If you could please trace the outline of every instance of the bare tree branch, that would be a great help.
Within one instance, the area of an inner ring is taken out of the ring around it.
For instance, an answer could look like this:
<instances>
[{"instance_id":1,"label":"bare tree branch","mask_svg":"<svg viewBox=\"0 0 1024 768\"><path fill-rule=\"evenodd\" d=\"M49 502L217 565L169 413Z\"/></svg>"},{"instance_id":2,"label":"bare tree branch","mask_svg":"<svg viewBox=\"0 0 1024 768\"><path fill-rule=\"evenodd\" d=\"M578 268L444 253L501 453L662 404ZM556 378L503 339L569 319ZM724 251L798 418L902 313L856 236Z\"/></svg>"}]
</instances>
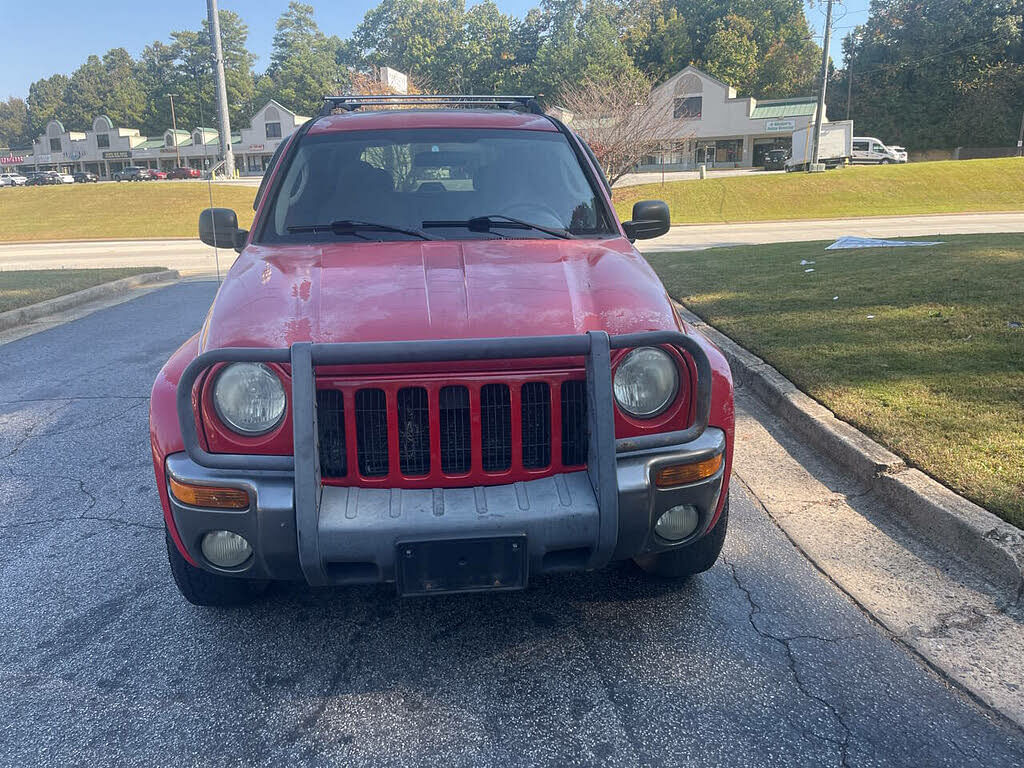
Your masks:
<instances>
[{"instance_id":1,"label":"bare tree branch","mask_svg":"<svg viewBox=\"0 0 1024 768\"><path fill-rule=\"evenodd\" d=\"M594 80L564 84L560 92L565 109L572 113L571 126L590 146L612 184L631 171L643 158L656 152L663 142L661 127L664 122L658 114L651 98L651 83L643 76L627 73L601 81ZM673 141L679 138L679 120L674 120Z\"/></svg>"}]
</instances>

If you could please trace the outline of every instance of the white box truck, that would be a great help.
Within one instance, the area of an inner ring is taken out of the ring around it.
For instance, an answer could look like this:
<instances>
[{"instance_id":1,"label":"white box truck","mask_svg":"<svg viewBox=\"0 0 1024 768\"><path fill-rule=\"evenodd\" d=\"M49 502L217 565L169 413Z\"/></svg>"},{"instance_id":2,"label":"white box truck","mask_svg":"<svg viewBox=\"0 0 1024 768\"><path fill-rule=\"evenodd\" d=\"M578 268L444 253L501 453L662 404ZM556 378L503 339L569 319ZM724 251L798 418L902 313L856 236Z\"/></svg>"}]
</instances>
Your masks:
<instances>
[{"instance_id":1,"label":"white box truck","mask_svg":"<svg viewBox=\"0 0 1024 768\"><path fill-rule=\"evenodd\" d=\"M853 121L845 121L827 122L822 125L818 162L829 168L845 165L850 159L853 151ZM786 171L806 170L812 161L814 124L813 123L804 128L795 130L792 137L792 151L786 167Z\"/></svg>"}]
</instances>

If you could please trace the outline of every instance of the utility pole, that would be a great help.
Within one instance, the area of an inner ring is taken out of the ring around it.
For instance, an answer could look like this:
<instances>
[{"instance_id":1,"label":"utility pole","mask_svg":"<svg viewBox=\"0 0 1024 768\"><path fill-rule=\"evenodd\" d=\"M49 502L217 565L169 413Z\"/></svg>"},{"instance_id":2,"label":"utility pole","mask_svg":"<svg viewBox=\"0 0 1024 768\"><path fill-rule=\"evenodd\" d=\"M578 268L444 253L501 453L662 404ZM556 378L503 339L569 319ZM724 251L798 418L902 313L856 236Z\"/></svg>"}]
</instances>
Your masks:
<instances>
[{"instance_id":1,"label":"utility pole","mask_svg":"<svg viewBox=\"0 0 1024 768\"><path fill-rule=\"evenodd\" d=\"M174 137L174 144L176 155L176 169L181 167L179 143L177 134L176 121L174 102L174 94L168 94L170 101L170 105L172 116L172 129Z\"/></svg>"},{"instance_id":2,"label":"utility pole","mask_svg":"<svg viewBox=\"0 0 1024 768\"><path fill-rule=\"evenodd\" d=\"M810 170L819 164L820 141L825 104L825 98L828 72L833 0L828 0L824 33L821 73L821 78L813 136L813 140Z\"/></svg>"},{"instance_id":3,"label":"utility pole","mask_svg":"<svg viewBox=\"0 0 1024 768\"><path fill-rule=\"evenodd\" d=\"M224 164L224 173L229 178L234 178L234 159L231 144L231 134L225 78L224 66L217 0L207 0L213 56L221 153Z\"/></svg>"}]
</instances>

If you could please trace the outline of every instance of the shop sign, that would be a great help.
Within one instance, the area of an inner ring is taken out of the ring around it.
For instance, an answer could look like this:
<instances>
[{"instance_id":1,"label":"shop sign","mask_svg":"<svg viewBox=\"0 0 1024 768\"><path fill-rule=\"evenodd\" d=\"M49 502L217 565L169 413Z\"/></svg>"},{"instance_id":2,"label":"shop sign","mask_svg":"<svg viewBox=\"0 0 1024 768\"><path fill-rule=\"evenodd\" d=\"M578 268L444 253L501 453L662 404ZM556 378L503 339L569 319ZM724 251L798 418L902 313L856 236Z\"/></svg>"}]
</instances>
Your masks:
<instances>
[{"instance_id":1,"label":"shop sign","mask_svg":"<svg viewBox=\"0 0 1024 768\"><path fill-rule=\"evenodd\" d=\"M776 132L791 131L795 130L795 120L791 119L779 119L775 120L766 120L765 125L765 132Z\"/></svg>"},{"instance_id":2,"label":"shop sign","mask_svg":"<svg viewBox=\"0 0 1024 768\"><path fill-rule=\"evenodd\" d=\"M75 161L79 160L82 156L82 152L64 152L63 155L65 160Z\"/></svg>"},{"instance_id":3,"label":"shop sign","mask_svg":"<svg viewBox=\"0 0 1024 768\"><path fill-rule=\"evenodd\" d=\"M10 155L6 156L0 156L0 165L18 165L23 164L25 160L25 156L17 156Z\"/></svg>"},{"instance_id":4,"label":"shop sign","mask_svg":"<svg viewBox=\"0 0 1024 768\"><path fill-rule=\"evenodd\" d=\"M264 144L252 144L248 146L248 151L253 152L259 152L264 150Z\"/></svg>"},{"instance_id":5,"label":"shop sign","mask_svg":"<svg viewBox=\"0 0 1024 768\"><path fill-rule=\"evenodd\" d=\"M103 158L110 160L120 160L131 159L132 155L131 151L103 151Z\"/></svg>"}]
</instances>

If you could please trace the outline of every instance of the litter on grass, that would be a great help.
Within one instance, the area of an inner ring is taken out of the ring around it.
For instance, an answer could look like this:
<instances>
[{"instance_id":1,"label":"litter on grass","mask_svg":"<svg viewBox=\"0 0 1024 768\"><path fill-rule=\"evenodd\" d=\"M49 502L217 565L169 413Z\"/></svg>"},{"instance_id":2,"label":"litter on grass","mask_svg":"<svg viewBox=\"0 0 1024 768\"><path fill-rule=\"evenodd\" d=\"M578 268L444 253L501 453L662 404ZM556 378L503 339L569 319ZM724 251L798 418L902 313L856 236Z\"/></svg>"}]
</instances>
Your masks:
<instances>
[{"instance_id":1,"label":"litter on grass","mask_svg":"<svg viewBox=\"0 0 1024 768\"><path fill-rule=\"evenodd\" d=\"M802 266L812 265L816 263L815 261L810 261L802 259L799 264Z\"/></svg>"},{"instance_id":2,"label":"litter on grass","mask_svg":"<svg viewBox=\"0 0 1024 768\"><path fill-rule=\"evenodd\" d=\"M804 272L807 273L808 273L816 271L812 268L807 268L809 269L805 269Z\"/></svg>"},{"instance_id":3,"label":"litter on grass","mask_svg":"<svg viewBox=\"0 0 1024 768\"><path fill-rule=\"evenodd\" d=\"M832 244L826 247L827 250L851 249L881 247L926 246L941 244L945 241L919 241L897 240L881 239L849 236L845 236L838 239Z\"/></svg>"}]
</instances>

